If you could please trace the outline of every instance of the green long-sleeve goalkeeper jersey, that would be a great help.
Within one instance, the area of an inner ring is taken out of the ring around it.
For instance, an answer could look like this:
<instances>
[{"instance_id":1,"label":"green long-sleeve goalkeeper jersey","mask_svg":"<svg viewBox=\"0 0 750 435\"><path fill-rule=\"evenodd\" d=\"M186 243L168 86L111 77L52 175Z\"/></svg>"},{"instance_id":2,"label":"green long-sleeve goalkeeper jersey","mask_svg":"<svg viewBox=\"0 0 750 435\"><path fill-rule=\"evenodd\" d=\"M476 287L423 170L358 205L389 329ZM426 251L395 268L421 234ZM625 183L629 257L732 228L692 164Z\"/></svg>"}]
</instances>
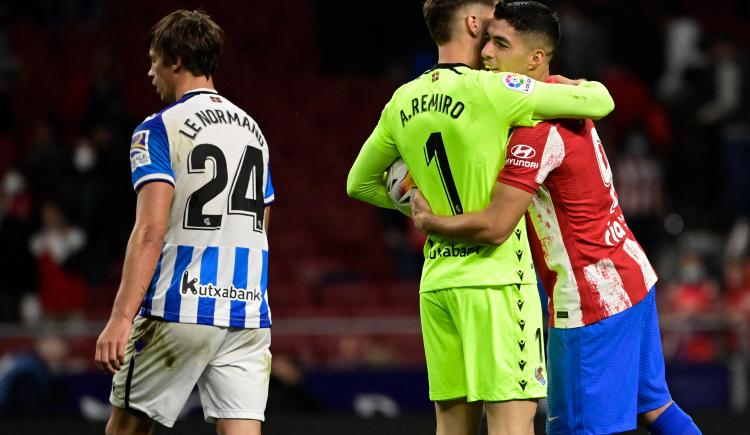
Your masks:
<instances>
[{"instance_id":1,"label":"green long-sleeve goalkeeper jersey","mask_svg":"<svg viewBox=\"0 0 750 435\"><path fill-rule=\"evenodd\" d=\"M478 71L461 64L439 64L434 68L399 88L384 108L377 126L365 143L350 172L347 187L350 196L381 207L393 208L382 180L383 171L399 156L405 161L416 184L430 204L434 213L445 215L481 210L488 205L493 186L503 166L509 132L512 126L533 126L537 120L562 117L600 119L615 107L605 87L598 82L585 82L578 86L546 84L518 74ZM432 236L427 241L424 247L425 262L422 273L420 291L470 286L491 286L536 282L523 218L509 240L500 246L482 246L458 243Z\"/></svg>"}]
</instances>

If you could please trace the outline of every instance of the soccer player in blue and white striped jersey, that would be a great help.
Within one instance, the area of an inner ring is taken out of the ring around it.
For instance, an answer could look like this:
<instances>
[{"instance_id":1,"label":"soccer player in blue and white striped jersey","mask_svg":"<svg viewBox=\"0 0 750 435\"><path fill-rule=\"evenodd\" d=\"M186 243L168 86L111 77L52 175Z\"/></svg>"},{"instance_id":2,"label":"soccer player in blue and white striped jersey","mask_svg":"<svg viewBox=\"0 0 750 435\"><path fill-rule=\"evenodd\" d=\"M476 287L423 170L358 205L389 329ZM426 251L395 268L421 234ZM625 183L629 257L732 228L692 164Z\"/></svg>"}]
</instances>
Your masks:
<instances>
[{"instance_id":1,"label":"soccer player in blue and white striped jersey","mask_svg":"<svg viewBox=\"0 0 750 435\"><path fill-rule=\"evenodd\" d=\"M267 294L268 260L267 235L269 206L275 197L269 170L268 144L255 121L214 89L213 79L222 45L222 29L203 12L179 10L160 20L149 33L151 66L148 74L167 108L145 119L133 132L130 150L132 180L137 196L136 222L127 247L122 279L110 318L97 343L96 360L102 369L114 374L111 397L113 412L107 427L107 434L149 434L155 421L171 427L197 382L207 422L216 422L219 433L260 433L260 422L264 420L270 370L270 335L271 317Z\"/></svg>"}]
</instances>

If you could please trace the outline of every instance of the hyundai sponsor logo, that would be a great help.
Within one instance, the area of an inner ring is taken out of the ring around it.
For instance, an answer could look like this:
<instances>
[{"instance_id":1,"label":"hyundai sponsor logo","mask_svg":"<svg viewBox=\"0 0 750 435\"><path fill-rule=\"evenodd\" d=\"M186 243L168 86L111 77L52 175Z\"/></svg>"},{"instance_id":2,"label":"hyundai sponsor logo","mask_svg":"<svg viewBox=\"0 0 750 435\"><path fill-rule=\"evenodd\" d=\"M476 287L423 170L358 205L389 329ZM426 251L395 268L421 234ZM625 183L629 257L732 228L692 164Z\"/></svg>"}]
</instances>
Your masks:
<instances>
[{"instance_id":1,"label":"hyundai sponsor logo","mask_svg":"<svg viewBox=\"0 0 750 435\"><path fill-rule=\"evenodd\" d=\"M536 155L536 151L531 146L523 144L519 144L512 147L511 151L512 155L518 158L525 159L531 159Z\"/></svg>"}]
</instances>

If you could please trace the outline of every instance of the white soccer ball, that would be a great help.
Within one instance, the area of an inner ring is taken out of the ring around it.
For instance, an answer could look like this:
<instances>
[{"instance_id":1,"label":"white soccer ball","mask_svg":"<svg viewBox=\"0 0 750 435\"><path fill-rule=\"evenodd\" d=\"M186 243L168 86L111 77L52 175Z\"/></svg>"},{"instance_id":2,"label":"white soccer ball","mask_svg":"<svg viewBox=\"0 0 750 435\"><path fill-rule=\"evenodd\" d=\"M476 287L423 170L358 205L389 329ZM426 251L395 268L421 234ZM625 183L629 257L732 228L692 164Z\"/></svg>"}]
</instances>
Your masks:
<instances>
[{"instance_id":1,"label":"white soccer ball","mask_svg":"<svg viewBox=\"0 0 750 435\"><path fill-rule=\"evenodd\" d=\"M408 168L403 160L399 157L388 169L386 175L386 186L389 192L389 195L393 203L398 210L407 216L411 216L411 211L410 202L413 195L417 188L409 172Z\"/></svg>"}]
</instances>

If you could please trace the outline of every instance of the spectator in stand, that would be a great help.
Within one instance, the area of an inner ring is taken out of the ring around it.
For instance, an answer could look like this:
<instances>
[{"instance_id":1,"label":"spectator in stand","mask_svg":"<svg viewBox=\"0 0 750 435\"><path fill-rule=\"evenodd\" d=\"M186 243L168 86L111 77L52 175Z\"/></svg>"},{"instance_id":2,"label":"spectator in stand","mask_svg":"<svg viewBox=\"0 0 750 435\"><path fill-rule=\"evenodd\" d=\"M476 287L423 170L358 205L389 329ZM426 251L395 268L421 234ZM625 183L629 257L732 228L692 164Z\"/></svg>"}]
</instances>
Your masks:
<instances>
[{"instance_id":1,"label":"spectator in stand","mask_svg":"<svg viewBox=\"0 0 750 435\"><path fill-rule=\"evenodd\" d=\"M34 125L30 135L31 139L31 149L26 155L24 170L32 192L38 197L48 197L71 196L69 192L70 188L69 176L71 171L67 150L61 140L59 132L59 125L49 117L41 117Z\"/></svg>"},{"instance_id":2,"label":"spectator in stand","mask_svg":"<svg viewBox=\"0 0 750 435\"><path fill-rule=\"evenodd\" d=\"M425 236L421 233L411 224L411 220L405 217L400 213L392 210L380 209L379 212L381 218L385 244L391 254L391 257L397 260L397 265L400 278L404 280L418 280L421 274L424 257L422 250L425 240Z\"/></svg>"},{"instance_id":3,"label":"spectator in stand","mask_svg":"<svg viewBox=\"0 0 750 435\"><path fill-rule=\"evenodd\" d=\"M299 413L310 414L322 411L324 406L309 389L306 384L304 371L298 362L293 358L284 354L275 354L272 360L272 368L269 389L268 406L267 404L268 413Z\"/></svg>"},{"instance_id":4,"label":"spectator in stand","mask_svg":"<svg viewBox=\"0 0 750 435\"><path fill-rule=\"evenodd\" d=\"M724 270L724 285L726 296L726 310L730 313L746 320L750 323L750 258L742 260L736 259L728 262Z\"/></svg>"},{"instance_id":5,"label":"spectator in stand","mask_svg":"<svg viewBox=\"0 0 750 435\"><path fill-rule=\"evenodd\" d=\"M684 217L688 225L694 224L709 227L716 224L718 213L704 213L706 207L717 212L716 195L716 180L721 179L722 168L716 156L718 150L705 145L713 142L707 128L697 120L696 110L707 98L707 90L705 74L701 69L693 68L685 71L681 87L665 101L669 118L672 122L675 146L671 147L661 161L664 168L667 194L676 213Z\"/></svg>"},{"instance_id":6,"label":"spectator in stand","mask_svg":"<svg viewBox=\"0 0 750 435\"><path fill-rule=\"evenodd\" d=\"M633 126L638 126L647 136L658 152L667 151L673 140L673 135L671 123L663 106L654 97L648 83L636 75L624 65L611 64L602 76L602 80L607 86L617 104L617 110L605 119L610 122L615 138L619 142L632 130Z\"/></svg>"},{"instance_id":7,"label":"spectator in stand","mask_svg":"<svg viewBox=\"0 0 750 435\"><path fill-rule=\"evenodd\" d=\"M716 194L707 180L714 180L720 176L721 170L717 162L711 162L715 154L713 149L709 149L705 144L712 143L707 130L696 118L696 108L703 104L707 97L707 81L705 71L707 59L699 47L703 31L700 22L689 14L688 8L679 2L672 2L666 6L671 9L670 14L663 24L664 40L664 69L656 87L659 95L666 106L668 115L672 123L675 145L668 150L668 154L663 155L662 163L665 173L665 191L676 214L684 217L690 227L694 224L707 226L717 223L716 213L709 214L703 213L701 207L695 207L695 203L704 204L711 203Z\"/></svg>"},{"instance_id":8,"label":"spectator in stand","mask_svg":"<svg viewBox=\"0 0 750 435\"><path fill-rule=\"evenodd\" d=\"M560 18L561 34L565 35L560 44L559 49L560 54L555 59L557 72L568 77L581 77L591 80L598 78L606 64L609 50L606 26L602 25L601 21L593 17L589 8L582 7L574 2L562 2L558 8Z\"/></svg>"},{"instance_id":9,"label":"spectator in stand","mask_svg":"<svg viewBox=\"0 0 750 435\"><path fill-rule=\"evenodd\" d=\"M33 352L12 354L8 354L0 358L0 416L7 418L36 418L54 415L60 407L62 401L65 397L63 386L57 375L64 371L68 362L68 348L66 342L59 337L47 336L39 339L36 344Z\"/></svg>"},{"instance_id":10,"label":"spectator in stand","mask_svg":"<svg viewBox=\"0 0 750 435\"><path fill-rule=\"evenodd\" d=\"M37 260L39 283L39 295L44 312L47 317L64 317L77 316L83 313L85 303L84 299L85 285L82 275L75 269L77 256L86 244L86 233L80 228L70 224L63 210L55 201L47 200L42 203L41 210L41 217L42 227L31 237L30 244L31 252Z\"/></svg>"},{"instance_id":11,"label":"spectator in stand","mask_svg":"<svg viewBox=\"0 0 750 435\"><path fill-rule=\"evenodd\" d=\"M336 347L333 351L328 363L331 366L341 369L354 369L362 366L365 359L366 348L371 344L370 338L366 337L350 335L346 335L338 338L338 340L335 344Z\"/></svg>"},{"instance_id":12,"label":"spectator in stand","mask_svg":"<svg viewBox=\"0 0 750 435\"><path fill-rule=\"evenodd\" d=\"M747 349L750 345L750 337L743 335L739 328L743 322L746 328L750 326L750 257L743 259L728 260L724 270L724 275L723 286L725 295L724 304L724 310L728 314L731 321L727 337L729 341L729 350L733 352L741 352L743 348Z\"/></svg>"},{"instance_id":13,"label":"spectator in stand","mask_svg":"<svg viewBox=\"0 0 750 435\"><path fill-rule=\"evenodd\" d=\"M0 322L15 321L19 319L19 302L23 295L30 293L35 290L36 273L34 261L27 248L28 239L31 233L32 196L27 187L26 180L18 170L10 169L0 179L0 244L3 248L0 252L0 274L4 277L0 282Z\"/></svg>"},{"instance_id":14,"label":"spectator in stand","mask_svg":"<svg viewBox=\"0 0 750 435\"><path fill-rule=\"evenodd\" d=\"M107 189L107 186L99 186L95 171L97 167L98 159L97 151L90 140L86 136L78 139L73 147L71 155L73 170L73 181L75 185L75 190L78 194L75 208L83 225L87 228L94 224L95 212L97 208L97 194L99 190Z\"/></svg>"},{"instance_id":15,"label":"spectator in stand","mask_svg":"<svg viewBox=\"0 0 750 435\"><path fill-rule=\"evenodd\" d=\"M125 122L128 118L123 106L125 106L122 85L115 77L116 65L112 48L106 47L98 51L94 59L95 69L93 79L89 91L89 99L83 121L83 125L90 126L101 124L115 124L119 122Z\"/></svg>"},{"instance_id":16,"label":"spectator in stand","mask_svg":"<svg viewBox=\"0 0 750 435\"><path fill-rule=\"evenodd\" d=\"M667 295L667 311L681 319L689 322L690 318L697 315L717 313L719 306L719 287L706 273L704 263L700 256L691 252L684 254L680 261L677 281L668 288ZM701 332L692 332L688 330L665 334L665 355L667 354L666 349L670 349L673 357L690 362L708 362L716 359L718 350L714 339L709 334Z\"/></svg>"},{"instance_id":17,"label":"spectator in stand","mask_svg":"<svg viewBox=\"0 0 750 435\"><path fill-rule=\"evenodd\" d=\"M82 259L83 272L87 282L96 285L109 283L117 279L120 257L118 250L127 239L129 232L128 219L132 219L133 211L126 208L132 205L132 196L128 184L116 179L128 170L127 162L122 159L113 158L113 153L119 150L113 143L113 129L103 124L97 124L91 128L87 135L82 136L76 141L70 157L72 169L70 180L76 195L69 198L76 211L75 220L80 223L90 237Z\"/></svg>"},{"instance_id":18,"label":"spectator in stand","mask_svg":"<svg viewBox=\"0 0 750 435\"><path fill-rule=\"evenodd\" d=\"M661 166L653 154L653 147L645 132L637 127L630 130L626 136L622 153L613 165L619 203L627 219L628 225L647 254L656 258L656 249L662 232L660 219L665 207L665 199L663 193L663 176Z\"/></svg>"},{"instance_id":19,"label":"spectator in stand","mask_svg":"<svg viewBox=\"0 0 750 435\"><path fill-rule=\"evenodd\" d=\"M672 284L668 292L668 304L670 312L686 316L697 314L711 313L717 308L718 296L718 285L706 275L704 263L700 256L694 253L688 252L683 255L680 262L677 282Z\"/></svg>"},{"instance_id":20,"label":"spectator in stand","mask_svg":"<svg viewBox=\"0 0 750 435\"><path fill-rule=\"evenodd\" d=\"M682 11L677 11L676 15L668 19L664 25L665 43L665 68L659 81L658 90L660 96L665 99L671 99L681 92L682 87L688 85L685 81L685 75L688 70L702 67L706 60L699 47L702 30L696 19L685 15Z\"/></svg>"},{"instance_id":21,"label":"spectator in stand","mask_svg":"<svg viewBox=\"0 0 750 435\"><path fill-rule=\"evenodd\" d=\"M727 253L729 257L737 257L746 253L750 242L750 169L750 90L750 66L744 52L733 38L726 35L721 35L714 38L709 45L709 52L712 68L713 98L698 111L698 119L704 124L715 128L721 144L721 152L723 156L723 166L726 171L726 190L729 194L730 211L734 224L730 233Z\"/></svg>"}]
</instances>

